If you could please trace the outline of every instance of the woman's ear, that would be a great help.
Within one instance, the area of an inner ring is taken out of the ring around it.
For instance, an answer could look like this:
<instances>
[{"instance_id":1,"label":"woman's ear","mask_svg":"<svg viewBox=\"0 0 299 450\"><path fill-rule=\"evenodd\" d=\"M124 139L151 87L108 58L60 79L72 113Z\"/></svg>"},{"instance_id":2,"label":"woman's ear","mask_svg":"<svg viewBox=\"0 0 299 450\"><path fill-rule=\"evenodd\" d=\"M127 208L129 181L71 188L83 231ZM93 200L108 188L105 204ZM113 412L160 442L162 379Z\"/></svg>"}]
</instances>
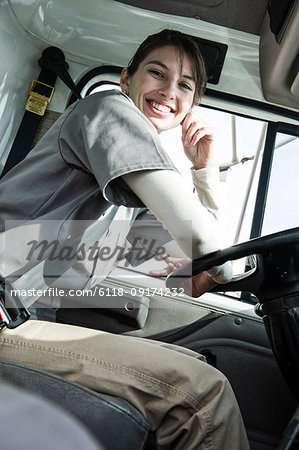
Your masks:
<instances>
[{"instance_id":1,"label":"woman's ear","mask_svg":"<svg viewBox=\"0 0 299 450\"><path fill-rule=\"evenodd\" d=\"M128 96L129 92L129 77L128 70L126 67L122 70L120 80L120 86L123 92L125 92Z\"/></svg>"}]
</instances>

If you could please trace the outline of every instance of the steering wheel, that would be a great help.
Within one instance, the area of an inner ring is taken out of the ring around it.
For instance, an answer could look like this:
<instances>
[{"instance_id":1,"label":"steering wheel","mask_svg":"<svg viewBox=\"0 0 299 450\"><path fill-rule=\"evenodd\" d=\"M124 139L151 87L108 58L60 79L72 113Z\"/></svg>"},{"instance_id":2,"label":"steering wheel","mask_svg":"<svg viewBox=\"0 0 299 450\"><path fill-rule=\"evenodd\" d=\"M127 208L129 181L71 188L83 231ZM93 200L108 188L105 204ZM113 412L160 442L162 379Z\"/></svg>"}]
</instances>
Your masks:
<instances>
[{"instance_id":1,"label":"steering wheel","mask_svg":"<svg viewBox=\"0 0 299 450\"><path fill-rule=\"evenodd\" d=\"M256 267L240 276L233 277L230 282L216 286L211 291L215 292L238 291L247 291L253 293L259 301L255 308L256 313L262 317L277 361L298 403L299 401L299 272L299 226L288 230L257 238L208 254L189 263L177 269L168 275L166 282L168 288L178 288L183 280L215 266L251 255L256 255Z\"/></svg>"}]
</instances>

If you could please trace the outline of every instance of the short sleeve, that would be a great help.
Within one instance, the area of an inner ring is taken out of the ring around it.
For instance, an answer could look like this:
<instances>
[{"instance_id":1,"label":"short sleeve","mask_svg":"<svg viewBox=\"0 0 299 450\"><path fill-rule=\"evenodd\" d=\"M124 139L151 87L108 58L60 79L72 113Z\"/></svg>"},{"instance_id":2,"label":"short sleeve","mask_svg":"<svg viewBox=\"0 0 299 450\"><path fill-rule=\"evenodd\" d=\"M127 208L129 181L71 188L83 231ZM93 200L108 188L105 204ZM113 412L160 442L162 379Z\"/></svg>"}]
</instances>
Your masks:
<instances>
[{"instance_id":1,"label":"short sleeve","mask_svg":"<svg viewBox=\"0 0 299 450\"><path fill-rule=\"evenodd\" d=\"M116 90L94 94L78 102L62 128L61 137L63 157L70 164L81 164L83 169L92 173L96 179L104 196L110 203L132 207L142 207L143 203L121 178L125 174L141 170L160 169L171 169L177 171L173 163L162 147L158 134L155 128L126 95ZM77 132L79 138L73 140Z\"/></svg>"}]
</instances>

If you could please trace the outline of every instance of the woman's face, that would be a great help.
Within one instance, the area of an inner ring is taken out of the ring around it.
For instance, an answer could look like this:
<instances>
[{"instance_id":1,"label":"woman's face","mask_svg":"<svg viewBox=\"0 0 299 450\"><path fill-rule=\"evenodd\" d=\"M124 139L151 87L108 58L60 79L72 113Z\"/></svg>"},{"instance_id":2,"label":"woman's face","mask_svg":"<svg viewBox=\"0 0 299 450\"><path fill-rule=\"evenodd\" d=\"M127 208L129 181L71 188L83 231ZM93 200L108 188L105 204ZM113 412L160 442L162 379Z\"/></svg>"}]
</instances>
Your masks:
<instances>
[{"instance_id":1,"label":"woman's face","mask_svg":"<svg viewBox=\"0 0 299 450\"><path fill-rule=\"evenodd\" d=\"M191 61L186 54L181 61L179 50L175 47L171 46L165 46L154 50L141 62L137 70L132 76L128 75L127 68L124 69L121 76L121 88L126 91L137 107L152 123L159 133L172 128L180 124L193 105L195 88L195 80Z\"/></svg>"}]
</instances>

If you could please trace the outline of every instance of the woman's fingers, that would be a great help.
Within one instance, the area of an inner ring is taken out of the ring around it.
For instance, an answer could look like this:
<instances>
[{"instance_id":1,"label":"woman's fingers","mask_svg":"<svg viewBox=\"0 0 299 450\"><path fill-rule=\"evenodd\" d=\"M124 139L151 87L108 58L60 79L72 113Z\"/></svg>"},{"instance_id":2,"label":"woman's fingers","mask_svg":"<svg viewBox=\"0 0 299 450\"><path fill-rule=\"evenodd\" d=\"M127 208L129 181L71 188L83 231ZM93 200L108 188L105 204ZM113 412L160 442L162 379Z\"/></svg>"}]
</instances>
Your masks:
<instances>
[{"instance_id":1,"label":"woman's fingers","mask_svg":"<svg viewBox=\"0 0 299 450\"><path fill-rule=\"evenodd\" d=\"M152 276L159 277L165 277L174 270L177 267L170 263L168 263L167 267L163 269L159 270L152 270L148 273Z\"/></svg>"},{"instance_id":2,"label":"woman's fingers","mask_svg":"<svg viewBox=\"0 0 299 450\"><path fill-rule=\"evenodd\" d=\"M190 125L190 126L185 136L183 143L184 146L195 146L200 139L207 134L207 131L205 127L199 127L198 123L194 122Z\"/></svg>"},{"instance_id":3,"label":"woman's fingers","mask_svg":"<svg viewBox=\"0 0 299 450\"><path fill-rule=\"evenodd\" d=\"M165 255L164 261L167 263L167 267L163 269L159 270L152 270L148 273L152 276L159 277L164 277L168 276L169 273L173 272L176 268L181 267L181 266L190 262L190 259L186 258L177 258L169 257Z\"/></svg>"},{"instance_id":4,"label":"woman's fingers","mask_svg":"<svg viewBox=\"0 0 299 450\"><path fill-rule=\"evenodd\" d=\"M182 141L184 146L193 146L197 144L202 137L207 136L213 136L214 132L213 128L208 124L199 118L197 118L193 113L188 113L182 123Z\"/></svg>"},{"instance_id":5,"label":"woman's fingers","mask_svg":"<svg viewBox=\"0 0 299 450\"><path fill-rule=\"evenodd\" d=\"M168 274L167 268L160 270L151 270L149 273L149 275L156 277L166 277Z\"/></svg>"}]
</instances>

